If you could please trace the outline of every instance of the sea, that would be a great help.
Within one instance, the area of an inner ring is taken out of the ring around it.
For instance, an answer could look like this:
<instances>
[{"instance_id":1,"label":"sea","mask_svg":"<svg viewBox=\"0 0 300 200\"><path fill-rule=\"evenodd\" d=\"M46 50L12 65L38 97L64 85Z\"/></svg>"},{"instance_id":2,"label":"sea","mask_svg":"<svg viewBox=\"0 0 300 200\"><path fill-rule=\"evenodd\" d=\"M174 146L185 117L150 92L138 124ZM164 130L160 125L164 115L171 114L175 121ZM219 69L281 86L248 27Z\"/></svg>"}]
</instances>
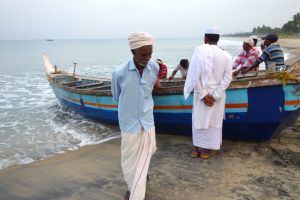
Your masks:
<instances>
[{"instance_id":1,"label":"sea","mask_svg":"<svg viewBox=\"0 0 300 200\"><path fill-rule=\"evenodd\" d=\"M132 56L126 39L108 39L62 40L56 39L52 41L42 40L0 40L0 169L15 165L25 164L71 150L75 150L83 146L100 143L120 136L118 127L105 125L82 117L71 110L59 105L54 94L47 81L44 70L42 56L43 52L47 54L51 62L60 68L71 72L73 68L73 63L78 63L75 73L84 75L110 78L112 72L116 67L125 62ZM184 58L190 59L194 51L195 47L203 43L203 38L163 38L155 40L153 59L159 58L165 62L168 68L169 75L179 61ZM220 40L219 45L234 57L242 50L242 38L226 38Z\"/></svg>"}]
</instances>

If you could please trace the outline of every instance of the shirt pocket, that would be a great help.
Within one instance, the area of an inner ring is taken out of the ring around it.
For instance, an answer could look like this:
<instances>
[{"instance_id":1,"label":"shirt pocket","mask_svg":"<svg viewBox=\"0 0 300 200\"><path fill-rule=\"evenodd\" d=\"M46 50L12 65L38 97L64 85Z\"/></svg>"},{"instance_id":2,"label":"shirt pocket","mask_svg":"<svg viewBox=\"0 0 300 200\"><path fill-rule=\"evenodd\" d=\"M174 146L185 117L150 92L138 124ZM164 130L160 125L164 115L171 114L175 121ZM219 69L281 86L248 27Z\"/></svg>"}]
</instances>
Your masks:
<instances>
[{"instance_id":1,"label":"shirt pocket","mask_svg":"<svg viewBox=\"0 0 300 200\"><path fill-rule=\"evenodd\" d=\"M153 109L154 104L152 96L153 86L144 85L143 88L143 112L146 112L150 110L151 109Z\"/></svg>"},{"instance_id":2,"label":"shirt pocket","mask_svg":"<svg viewBox=\"0 0 300 200\"><path fill-rule=\"evenodd\" d=\"M144 76L141 82L141 84L143 91L143 97L146 98L152 95L153 87L155 83L156 79L157 78L148 74L146 76L145 74L145 78Z\"/></svg>"},{"instance_id":3,"label":"shirt pocket","mask_svg":"<svg viewBox=\"0 0 300 200\"><path fill-rule=\"evenodd\" d=\"M153 86L145 85L143 85L143 96L144 98L148 98L151 97L153 89Z\"/></svg>"}]
</instances>

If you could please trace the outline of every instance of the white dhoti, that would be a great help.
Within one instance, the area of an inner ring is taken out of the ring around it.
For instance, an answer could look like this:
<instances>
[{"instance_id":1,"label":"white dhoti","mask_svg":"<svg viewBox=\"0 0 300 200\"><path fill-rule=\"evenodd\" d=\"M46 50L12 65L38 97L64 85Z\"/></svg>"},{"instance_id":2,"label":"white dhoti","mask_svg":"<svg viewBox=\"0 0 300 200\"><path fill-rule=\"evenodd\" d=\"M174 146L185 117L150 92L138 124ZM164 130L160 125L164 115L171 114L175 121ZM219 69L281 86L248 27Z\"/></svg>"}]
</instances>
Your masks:
<instances>
[{"instance_id":1,"label":"white dhoti","mask_svg":"<svg viewBox=\"0 0 300 200\"><path fill-rule=\"evenodd\" d=\"M129 191L131 192L130 196L130 200L143 200L145 197L147 177L150 161L152 156L156 150L155 127L153 127L147 131L142 130L140 134L134 134L122 133L121 146L121 162L124 179L128 186Z\"/></svg>"},{"instance_id":2,"label":"white dhoti","mask_svg":"<svg viewBox=\"0 0 300 200\"><path fill-rule=\"evenodd\" d=\"M222 142L222 128L216 128L210 127L207 129L195 129L193 126L193 146L195 146L207 149L218 150L220 149Z\"/></svg>"}]
</instances>

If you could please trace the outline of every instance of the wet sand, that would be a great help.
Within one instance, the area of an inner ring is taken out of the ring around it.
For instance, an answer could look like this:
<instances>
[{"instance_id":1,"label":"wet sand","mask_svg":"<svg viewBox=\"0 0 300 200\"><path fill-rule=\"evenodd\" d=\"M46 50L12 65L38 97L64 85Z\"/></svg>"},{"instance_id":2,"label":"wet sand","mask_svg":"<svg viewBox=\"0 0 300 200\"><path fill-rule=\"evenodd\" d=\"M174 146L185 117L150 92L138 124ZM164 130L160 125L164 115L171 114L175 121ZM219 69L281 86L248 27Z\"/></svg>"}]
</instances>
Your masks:
<instances>
[{"instance_id":1,"label":"wet sand","mask_svg":"<svg viewBox=\"0 0 300 200\"><path fill-rule=\"evenodd\" d=\"M294 123L287 124L283 131L270 141L261 142L224 141L220 153L208 160L190 157L191 145L191 137L186 137L163 135L157 135L158 150L152 159L149 173L150 180L147 186L146 200L197 200L201 199L216 200L245 199L249 200L266 199L299 199L300 193L300 118ZM87 146L75 151L71 151L29 164L13 166L0 170L0 200L106 200L121 200L127 188L123 180L120 164L120 139L115 139L102 144ZM299 55L291 58L288 63L293 63L295 59L300 59L300 40L284 39L279 41L283 47L290 49L292 54Z\"/></svg>"},{"instance_id":2,"label":"wet sand","mask_svg":"<svg viewBox=\"0 0 300 200\"><path fill-rule=\"evenodd\" d=\"M147 186L146 200L178 200L187 199L191 200L206 199L252 199L297 199L300 195L300 117L296 122L284 129L280 134L270 141L266 142L256 142L224 141L220 153L208 160L190 157L191 145L191 137L186 137L163 135L157 135L158 149L152 160L149 173L150 180ZM103 144L87 146L75 151L71 151L40 161L25 165L13 166L0 171L0 200L48 200L52 199L61 200L100 200L121 200L126 190L126 186L123 180L120 165L120 139L116 139Z\"/></svg>"},{"instance_id":3,"label":"wet sand","mask_svg":"<svg viewBox=\"0 0 300 200\"><path fill-rule=\"evenodd\" d=\"M279 41L278 41L281 46L287 49L290 56L286 62L286 64L291 65L300 60L300 38L291 38L287 39L279 39Z\"/></svg>"}]
</instances>

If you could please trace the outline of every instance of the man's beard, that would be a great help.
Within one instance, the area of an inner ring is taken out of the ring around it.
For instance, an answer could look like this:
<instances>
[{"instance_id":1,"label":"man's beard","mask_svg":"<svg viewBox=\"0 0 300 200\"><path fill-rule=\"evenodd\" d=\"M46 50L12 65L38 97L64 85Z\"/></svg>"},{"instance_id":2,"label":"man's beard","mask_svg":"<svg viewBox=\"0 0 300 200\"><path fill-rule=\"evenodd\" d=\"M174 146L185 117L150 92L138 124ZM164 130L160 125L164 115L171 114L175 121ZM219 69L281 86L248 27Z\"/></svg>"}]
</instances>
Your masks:
<instances>
[{"instance_id":1,"label":"man's beard","mask_svg":"<svg viewBox=\"0 0 300 200\"><path fill-rule=\"evenodd\" d=\"M148 61L145 61L138 64L141 66L146 67L148 63Z\"/></svg>"}]
</instances>

